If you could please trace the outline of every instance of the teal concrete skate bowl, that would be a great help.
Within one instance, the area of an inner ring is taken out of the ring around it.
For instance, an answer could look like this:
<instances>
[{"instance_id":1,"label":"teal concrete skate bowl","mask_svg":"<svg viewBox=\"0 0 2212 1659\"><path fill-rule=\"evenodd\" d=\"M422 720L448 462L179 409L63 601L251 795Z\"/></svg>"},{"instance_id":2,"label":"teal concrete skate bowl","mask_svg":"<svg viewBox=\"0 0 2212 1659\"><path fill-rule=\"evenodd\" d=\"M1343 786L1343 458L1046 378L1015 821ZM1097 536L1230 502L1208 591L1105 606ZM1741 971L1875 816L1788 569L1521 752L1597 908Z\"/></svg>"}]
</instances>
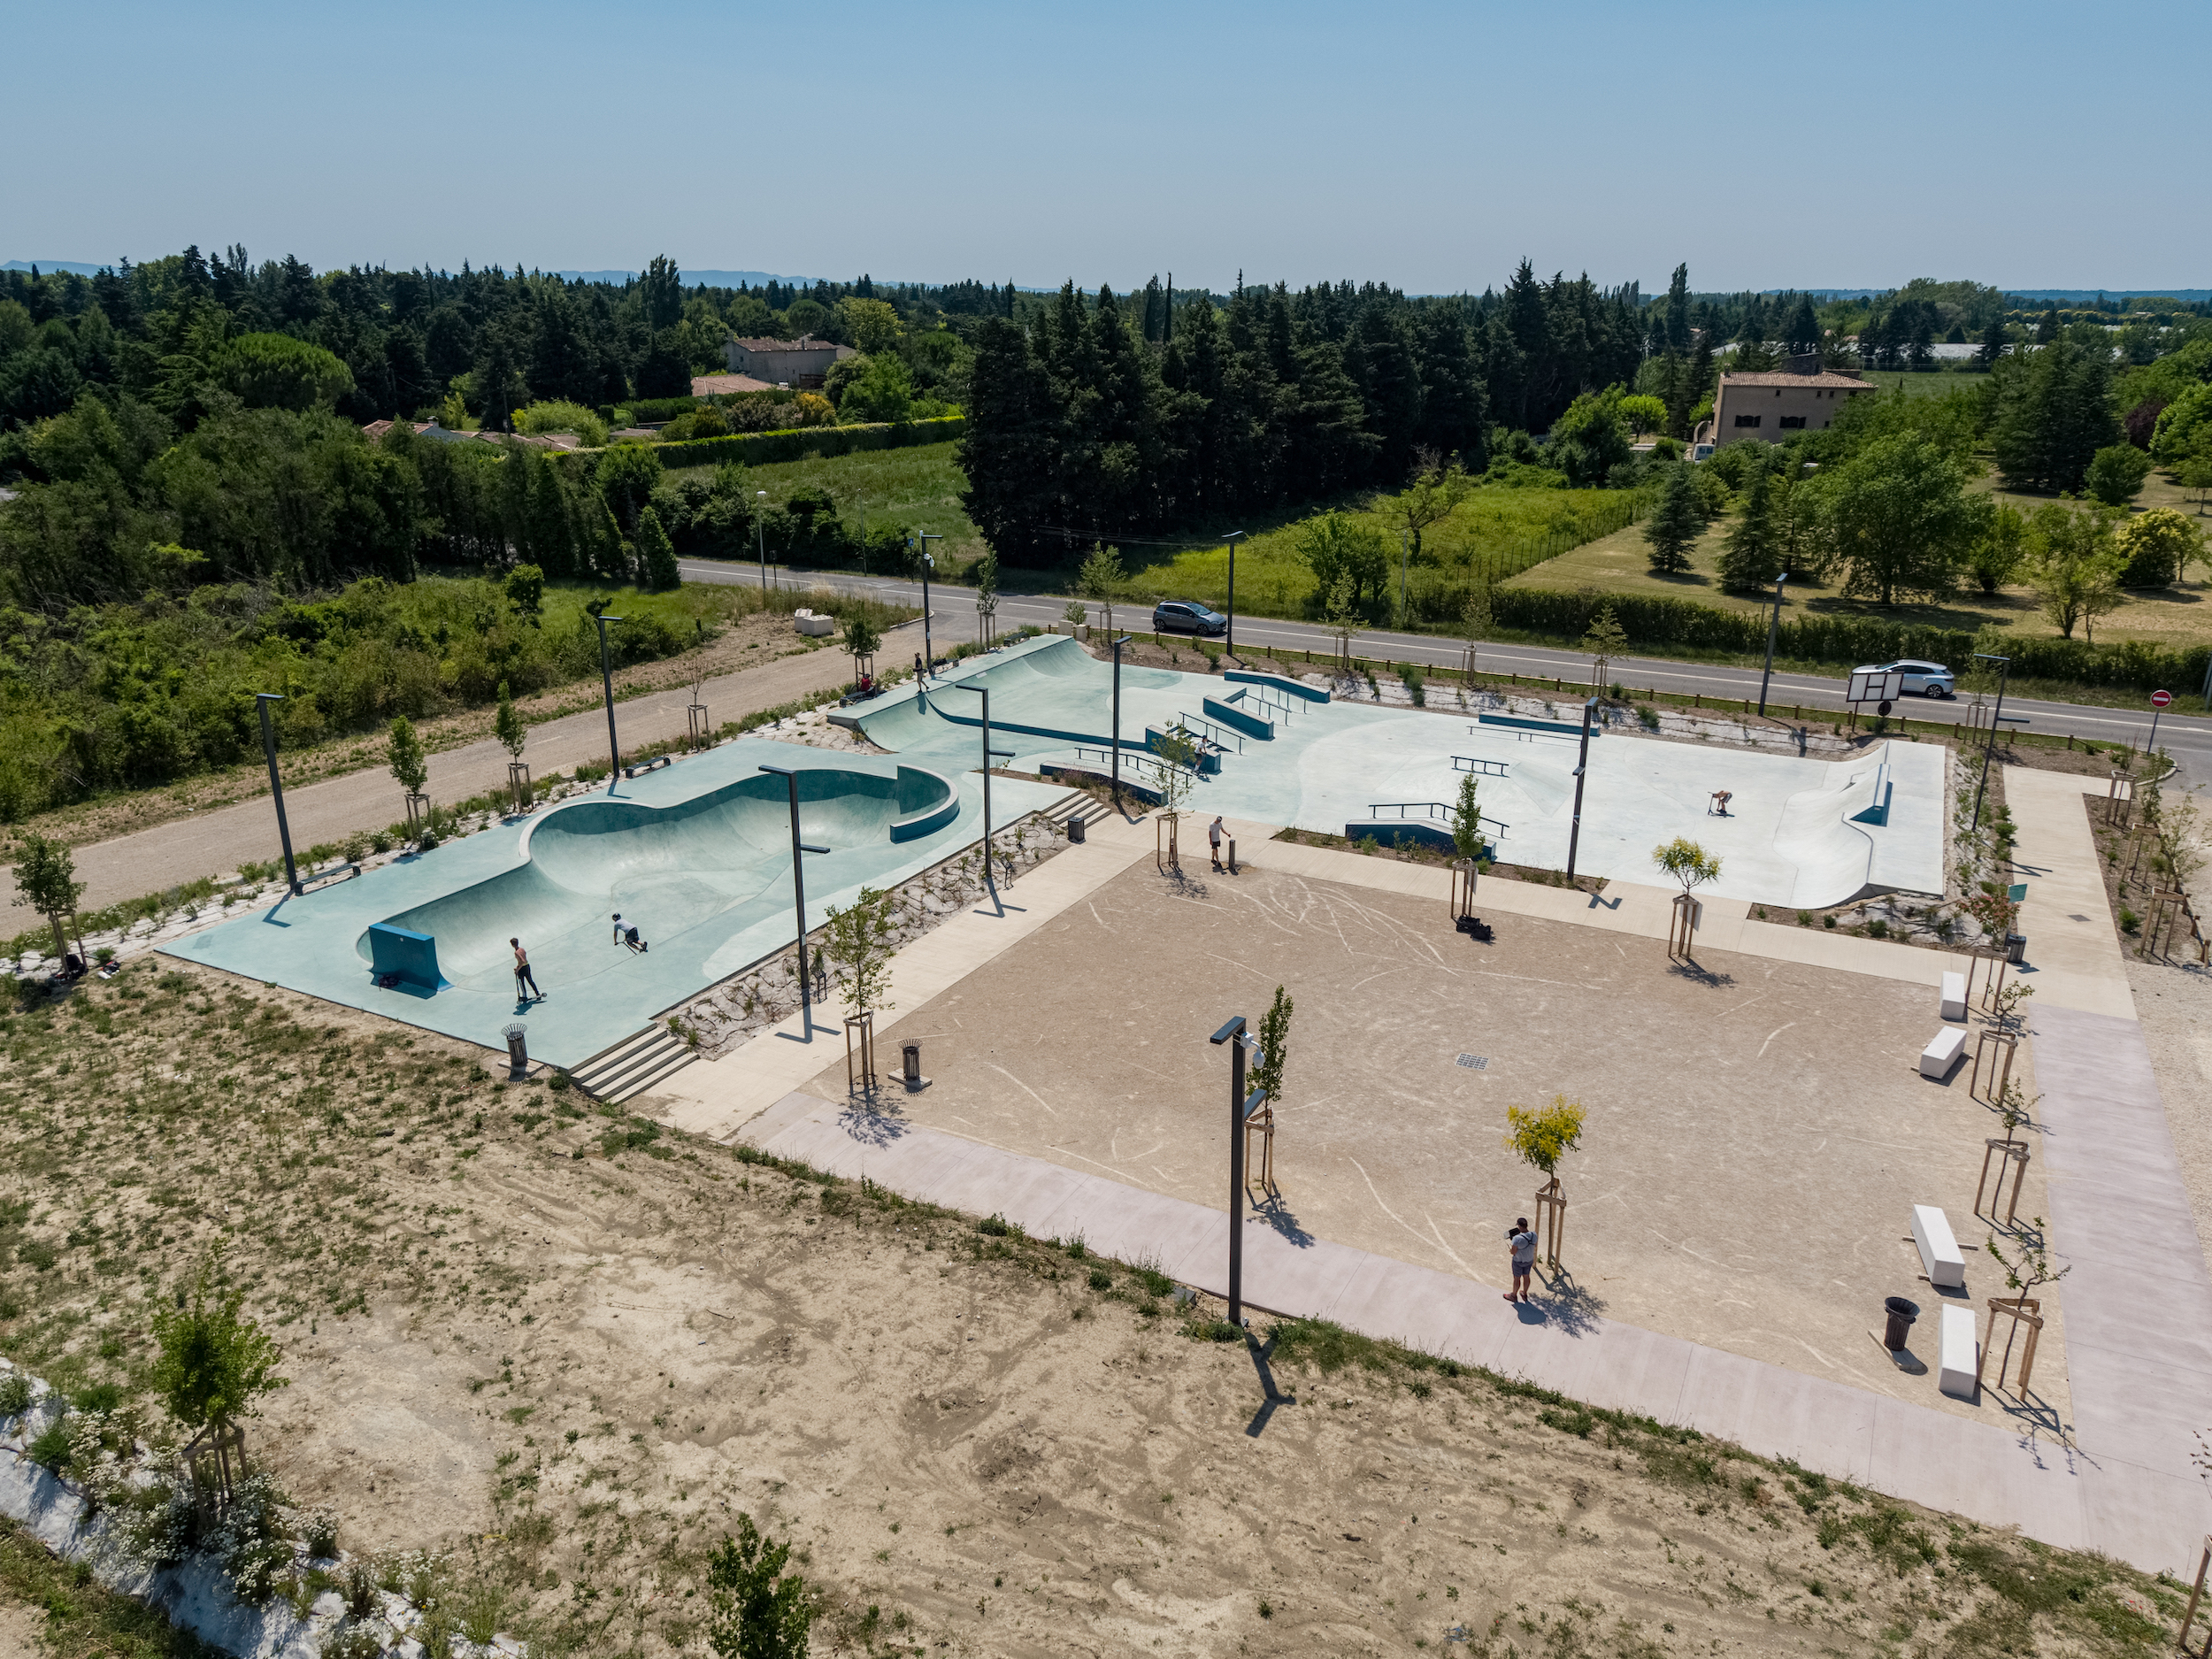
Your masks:
<instances>
[{"instance_id":1,"label":"teal concrete skate bowl","mask_svg":"<svg viewBox=\"0 0 2212 1659\"><path fill-rule=\"evenodd\" d=\"M797 782L802 840L827 852L803 855L809 927L866 888L887 889L973 843L982 832L980 781L952 767L748 739L692 756L604 793L585 795L172 942L168 953L498 1048L507 1023L523 1018L533 1056L570 1066L607 1048L710 985L788 947L795 933L788 783L760 764L790 767ZM1062 795L1063 788L1006 780L994 782L994 820L1001 826ZM510 939L521 939L543 998L518 1006ZM634 950L615 934L614 914L638 929L645 949Z\"/></svg>"}]
</instances>

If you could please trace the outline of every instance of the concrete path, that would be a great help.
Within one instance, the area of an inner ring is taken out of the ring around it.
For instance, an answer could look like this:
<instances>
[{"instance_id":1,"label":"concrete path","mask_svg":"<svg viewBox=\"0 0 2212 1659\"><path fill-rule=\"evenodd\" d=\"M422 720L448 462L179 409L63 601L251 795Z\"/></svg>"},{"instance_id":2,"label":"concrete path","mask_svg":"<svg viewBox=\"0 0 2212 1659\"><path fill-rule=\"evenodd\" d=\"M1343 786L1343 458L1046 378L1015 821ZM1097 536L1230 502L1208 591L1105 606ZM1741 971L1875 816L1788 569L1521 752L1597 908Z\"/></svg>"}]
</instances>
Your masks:
<instances>
[{"instance_id":1,"label":"concrete path","mask_svg":"<svg viewBox=\"0 0 2212 1659\"><path fill-rule=\"evenodd\" d=\"M2015 926L2027 940L2025 981L2034 988L2037 1010L2053 1004L2134 1021L2136 1012L2085 807L2085 795L2103 795L2105 784L2087 777L2008 767L2004 772L2005 798L2016 828L2014 874L2028 887Z\"/></svg>"},{"instance_id":2,"label":"concrete path","mask_svg":"<svg viewBox=\"0 0 2212 1659\"><path fill-rule=\"evenodd\" d=\"M275 859L280 851L273 809L265 788L250 799L74 849L76 872L88 887L81 903L87 911L237 868L242 860ZM307 847L382 827L404 817L402 793L386 768L374 767L287 791L285 803L293 845L303 864ZM842 685L851 678L851 659L835 649L793 655L705 682L703 697L717 725ZM604 708L595 708L532 726L525 756L538 773L608 758L608 733ZM488 739L429 756L428 795L445 805L504 785L508 756L503 746ZM626 750L686 733L691 688L681 686L617 703L618 731ZM0 865L0 910L15 898L12 872Z\"/></svg>"}]
</instances>

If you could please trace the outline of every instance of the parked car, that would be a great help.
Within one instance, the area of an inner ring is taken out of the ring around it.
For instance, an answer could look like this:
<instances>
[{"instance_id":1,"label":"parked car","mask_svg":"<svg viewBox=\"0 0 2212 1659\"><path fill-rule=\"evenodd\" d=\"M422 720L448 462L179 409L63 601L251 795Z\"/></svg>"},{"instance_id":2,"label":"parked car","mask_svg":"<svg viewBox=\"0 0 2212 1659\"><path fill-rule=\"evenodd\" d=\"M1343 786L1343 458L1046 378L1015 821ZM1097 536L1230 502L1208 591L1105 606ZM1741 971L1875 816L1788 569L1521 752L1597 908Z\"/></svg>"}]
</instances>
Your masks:
<instances>
[{"instance_id":1,"label":"parked car","mask_svg":"<svg viewBox=\"0 0 2212 1659\"><path fill-rule=\"evenodd\" d=\"M1156 606L1153 615L1154 633L1177 632L1205 635L1225 634L1229 626L1229 618L1194 602L1164 602Z\"/></svg>"},{"instance_id":2,"label":"parked car","mask_svg":"<svg viewBox=\"0 0 2212 1659\"><path fill-rule=\"evenodd\" d=\"M1854 672L1870 673L1895 672L1901 675L1901 688L1903 695L1917 695L1931 698L1950 698L1955 696L1955 683L1951 671L1942 664L1926 661L1907 659L1883 664L1864 667Z\"/></svg>"}]
</instances>

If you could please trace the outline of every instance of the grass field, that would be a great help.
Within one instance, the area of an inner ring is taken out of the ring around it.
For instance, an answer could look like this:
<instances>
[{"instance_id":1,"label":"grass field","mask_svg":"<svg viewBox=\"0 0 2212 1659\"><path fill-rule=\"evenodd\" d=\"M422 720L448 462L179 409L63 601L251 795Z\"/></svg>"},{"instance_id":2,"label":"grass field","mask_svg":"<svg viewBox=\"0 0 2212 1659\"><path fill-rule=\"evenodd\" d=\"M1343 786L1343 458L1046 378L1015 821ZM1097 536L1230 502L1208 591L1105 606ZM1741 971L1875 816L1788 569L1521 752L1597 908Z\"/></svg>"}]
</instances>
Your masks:
<instances>
[{"instance_id":1,"label":"grass field","mask_svg":"<svg viewBox=\"0 0 2212 1659\"><path fill-rule=\"evenodd\" d=\"M841 517L856 528L864 511L872 523L899 522L946 540L933 552L941 564L949 555L964 565L983 553L982 539L960 503L968 481L954 460L956 445L950 442L757 465L747 469L752 489L765 490L772 502L781 503L804 487L826 488L837 503ZM711 473L711 468L694 468L688 472L703 477Z\"/></svg>"},{"instance_id":2,"label":"grass field","mask_svg":"<svg viewBox=\"0 0 2212 1659\"><path fill-rule=\"evenodd\" d=\"M1954 390L1977 388L1985 382L1982 375L1968 371L1901 372L1862 370L1860 378L1886 392L1902 388L1909 396L1942 396Z\"/></svg>"}]
</instances>

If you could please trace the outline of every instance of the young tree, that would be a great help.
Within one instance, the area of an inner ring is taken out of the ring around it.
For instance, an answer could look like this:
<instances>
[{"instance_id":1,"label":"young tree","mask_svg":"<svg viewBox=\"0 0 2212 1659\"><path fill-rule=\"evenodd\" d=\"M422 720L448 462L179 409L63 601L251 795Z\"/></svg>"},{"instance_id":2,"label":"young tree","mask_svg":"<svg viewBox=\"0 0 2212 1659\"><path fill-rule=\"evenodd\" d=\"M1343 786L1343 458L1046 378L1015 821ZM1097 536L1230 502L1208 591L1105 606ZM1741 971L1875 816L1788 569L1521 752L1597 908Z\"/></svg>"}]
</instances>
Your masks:
<instances>
[{"instance_id":1,"label":"young tree","mask_svg":"<svg viewBox=\"0 0 2212 1659\"><path fill-rule=\"evenodd\" d=\"M1826 493L1828 530L1847 596L1872 596L1887 607L1902 596L1941 595L1952 590L1955 570L1979 526L1979 513L1966 499L1961 471L1935 445L1909 432L1874 439L1835 470Z\"/></svg>"},{"instance_id":2,"label":"young tree","mask_svg":"<svg viewBox=\"0 0 2212 1659\"><path fill-rule=\"evenodd\" d=\"M224 1439L246 1418L258 1414L254 1402L288 1383L274 1372L280 1356L274 1344L253 1320L242 1317L243 1290L219 1291L216 1280L220 1256L204 1258L192 1289L174 1308L156 1310L150 1323L159 1349L149 1381L173 1420L196 1440L209 1434Z\"/></svg>"},{"instance_id":3,"label":"young tree","mask_svg":"<svg viewBox=\"0 0 2212 1659\"><path fill-rule=\"evenodd\" d=\"M680 587L681 576L674 549L655 509L648 505L641 514L636 541L640 583L652 591L664 591Z\"/></svg>"},{"instance_id":4,"label":"young tree","mask_svg":"<svg viewBox=\"0 0 2212 1659\"><path fill-rule=\"evenodd\" d=\"M2124 508L2134 499L2147 477L2152 465L2150 457L2132 444L2124 442L2098 449L2091 459L2085 476L2085 490L2093 498L2111 507Z\"/></svg>"},{"instance_id":5,"label":"young tree","mask_svg":"<svg viewBox=\"0 0 2212 1659\"><path fill-rule=\"evenodd\" d=\"M411 796L422 795L427 780L427 760L426 753L409 720L404 716L394 718L390 728L386 757L393 776Z\"/></svg>"},{"instance_id":6,"label":"young tree","mask_svg":"<svg viewBox=\"0 0 2212 1659\"><path fill-rule=\"evenodd\" d=\"M1294 1004L1284 987L1279 984L1271 1010L1262 1018L1258 1037L1258 1052L1249 1076L1253 1087L1266 1089L1269 1102L1280 1103L1288 1050L1288 1041Z\"/></svg>"},{"instance_id":7,"label":"young tree","mask_svg":"<svg viewBox=\"0 0 2212 1659\"><path fill-rule=\"evenodd\" d=\"M47 918L52 930L57 959L68 955L62 919L73 914L86 885L74 879L73 858L66 845L34 832L24 835L12 872L16 892L13 904L30 907Z\"/></svg>"},{"instance_id":8,"label":"young tree","mask_svg":"<svg viewBox=\"0 0 2212 1659\"><path fill-rule=\"evenodd\" d=\"M1079 566L1076 589L1082 597L1098 603L1103 609L1103 626L1110 639L1113 634L1112 600L1123 577L1118 549L1094 544Z\"/></svg>"},{"instance_id":9,"label":"young tree","mask_svg":"<svg viewBox=\"0 0 2212 1659\"><path fill-rule=\"evenodd\" d=\"M1319 593L1324 622L1333 635L1338 668L1348 671L1351 657L1351 641L1358 624L1353 599L1354 582L1348 574L1340 574L1325 586Z\"/></svg>"},{"instance_id":10,"label":"young tree","mask_svg":"<svg viewBox=\"0 0 2212 1659\"><path fill-rule=\"evenodd\" d=\"M1467 591L1461 608L1462 637L1468 651L1468 665L1471 673L1478 647L1494 626L1494 611L1490 585L1486 582L1478 582Z\"/></svg>"},{"instance_id":11,"label":"young tree","mask_svg":"<svg viewBox=\"0 0 2212 1659\"><path fill-rule=\"evenodd\" d=\"M1706 523L1689 465L1678 464L1669 471L1645 529L1650 570L1656 574L1674 574L1690 569L1689 551L1703 531Z\"/></svg>"},{"instance_id":12,"label":"young tree","mask_svg":"<svg viewBox=\"0 0 2212 1659\"><path fill-rule=\"evenodd\" d=\"M2109 516L2101 510L2078 511L2055 503L2039 506L2028 520L2027 557L2031 583L2044 615L2068 639L2077 625L2108 612L2120 603L2119 584L2122 560L2114 546Z\"/></svg>"},{"instance_id":13,"label":"young tree","mask_svg":"<svg viewBox=\"0 0 2212 1659\"><path fill-rule=\"evenodd\" d=\"M895 1006L886 997L890 963L897 947L890 893L864 887L849 906L829 910L819 949L820 958L828 965L835 990L855 1013L887 1011Z\"/></svg>"},{"instance_id":14,"label":"young tree","mask_svg":"<svg viewBox=\"0 0 2212 1659\"><path fill-rule=\"evenodd\" d=\"M526 741L527 728L511 698L507 681L502 680L498 686L496 711L495 721L495 735L516 762L521 759Z\"/></svg>"},{"instance_id":15,"label":"young tree","mask_svg":"<svg viewBox=\"0 0 2212 1659\"><path fill-rule=\"evenodd\" d=\"M1471 771L1462 774L1456 800L1451 811L1450 828L1456 854L1464 859L1480 859L1485 845L1480 828L1480 818L1478 803L1479 781L1476 774Z\"/></svg>"},{"instance_id":16,"label":"young tree","mask_svg":"<svg viewBox=\"0 0 2212 1659\"><path fill-rule=\"evenodd\" d=\"M518 565L507 573L503 586L504 595L517 617L534 626L541 626L541 611L545 579L543 570L534 564Z\"/></svg>"},{"instance_id":17,"label":"young tree","mask_svg":"<svg viewBox=\"0 0 2212 1659\"><path fill-rule=\"evenodd\" d=\"M1629 642L1624 631L1617 620L1613 604L1609 603L1602 606L1591 622L1581 642L1582 648L1592 654L1591 687L1594 694L1603 695L1609 684L1608 670L1611 661L1626 653Z\"/></svg>"},{"instance_id":18,"label":"young tree","mask_svg":"<svg viewBox=\"0 0 2212 1659\"><path fill-rule=\"evenodd\" d=\"M860 658L872 655L881 647L881 634L864 606L857 606L845 619L843 632L844 650L855 658L856 680Z\"/></svg>"},{"instance_id":19,"label":"young tree","mask_svg":"<svg viewBox=\"0 0 2212 1659\"><path fill-rule=\"evenodd\" d=\"M1725 591L1740 594L1763 593L1782 569L1773 489L1766 465L1753 466L1740 496L1737 519L1726 534L1718 565L1721 586Z\"/></svg>"},{"instance_id":20,"label":"young tree","mask_svg":"<svg viewBox=\"0 0 2212 1659\"><path fill-rule=\"evenodd\" d=\"M708 1561L710 1617L706 1640L718 1659L807 1659L814 1602L802 1575L784 1572L791 1553L788 1543L769 1540L761 1534L749 1513L740 1512L736 1539L726 1536Z\"/></svg>"},{"instance_id":21,"label":"young tree","mask_svg":"<svg viewBox=\"0 0 2212 1659\"><path fill-rule=\"evenodd\" d=\"M1721 872L1722 860L1706 852L1699 844L1678 836L1673 841L1653 849L1653 862L1660 871L1679 883L1686 896L1697 887L1716 880Z\"/></svg>"}]
</instances>

